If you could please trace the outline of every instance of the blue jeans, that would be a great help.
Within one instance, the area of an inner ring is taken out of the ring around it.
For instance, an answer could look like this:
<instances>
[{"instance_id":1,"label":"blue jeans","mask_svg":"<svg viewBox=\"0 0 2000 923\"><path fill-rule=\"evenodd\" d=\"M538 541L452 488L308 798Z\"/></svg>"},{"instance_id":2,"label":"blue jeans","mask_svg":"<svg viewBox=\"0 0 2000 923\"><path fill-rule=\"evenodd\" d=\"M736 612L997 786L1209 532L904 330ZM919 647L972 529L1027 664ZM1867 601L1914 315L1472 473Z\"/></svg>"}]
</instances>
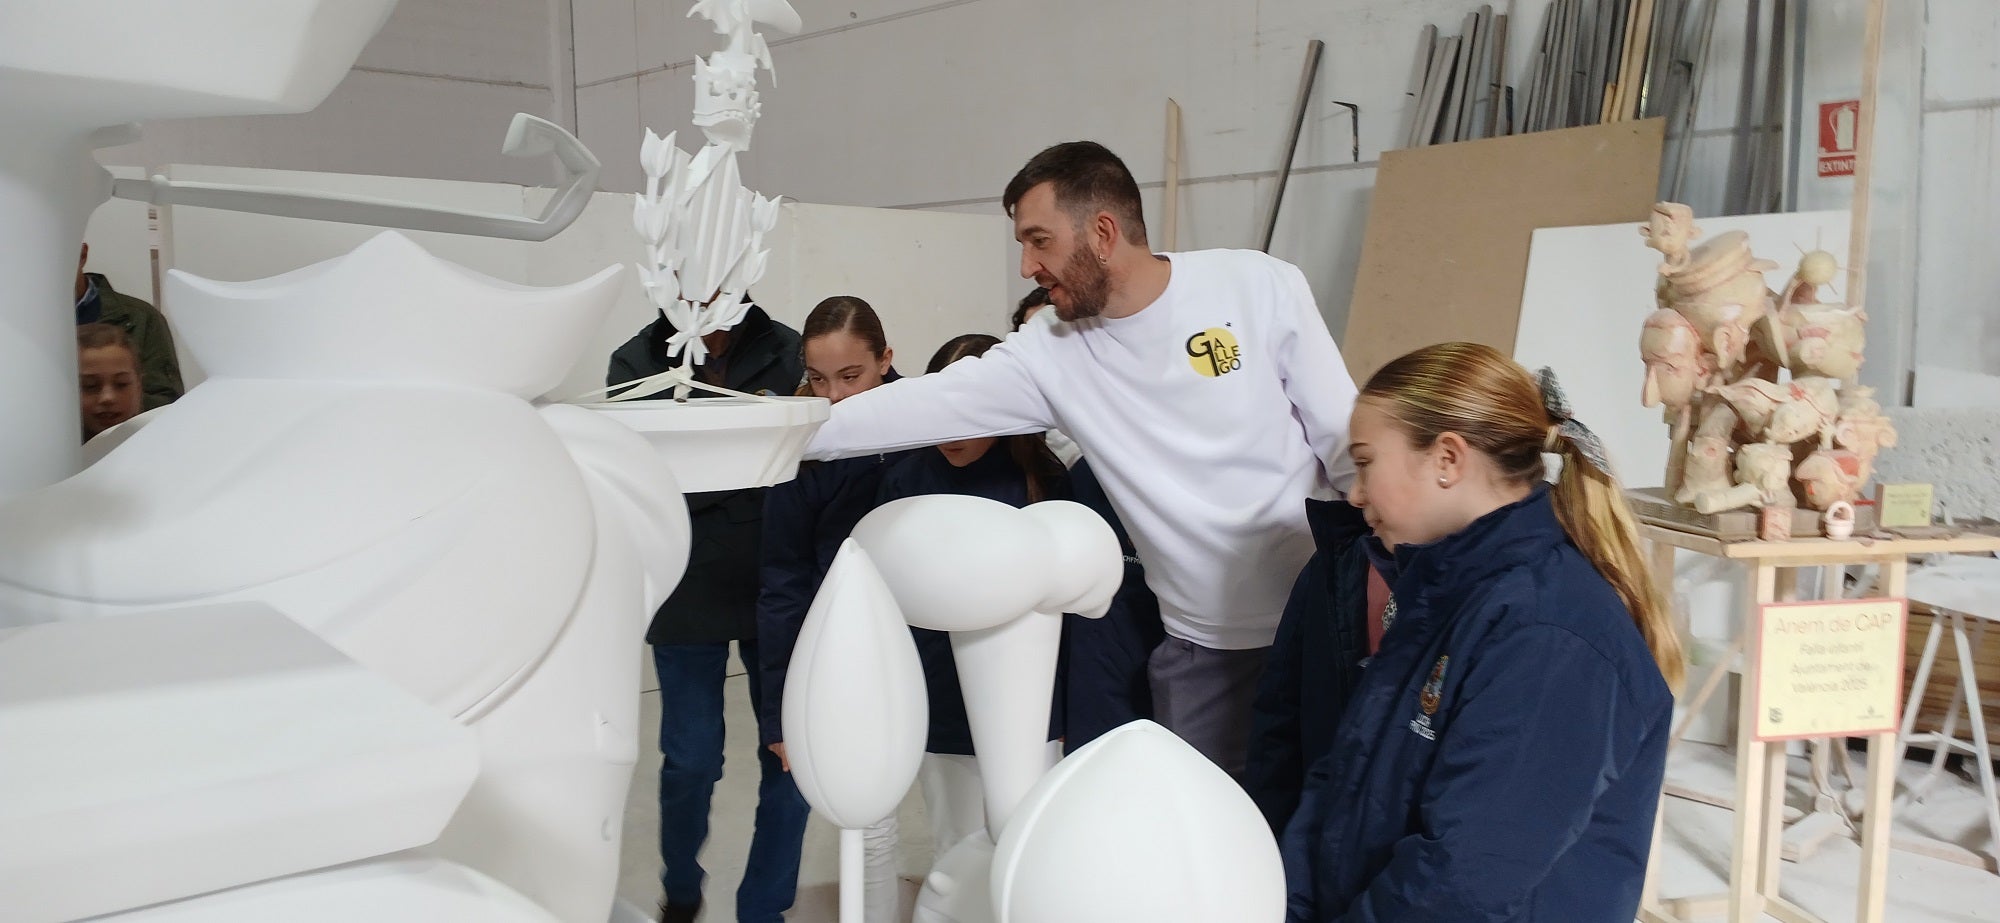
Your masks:
<instances>
[{"instance_id":1,"label":"blue jeans","mask_svg":"<svg viewBox=\"0 0 2000 923\"><path fill-rule=\"evenodd\" d=\"M692 906L700 902L705 873L697 857L708 835L711 794L722 774L724 758L724 685L729 643L714 643L654 645L652 649L661 691L660 849L664 867L662 882L669 904ZM758 749L761 777L754 831L742 883L737 892L737 919L743 923L780 923L782 913L794 903L809 806L769 749ZM762 703L757 677L757 646L755 640L738 642L740 656L749 674L753 712Z\"/></svg>"}]
</instances>

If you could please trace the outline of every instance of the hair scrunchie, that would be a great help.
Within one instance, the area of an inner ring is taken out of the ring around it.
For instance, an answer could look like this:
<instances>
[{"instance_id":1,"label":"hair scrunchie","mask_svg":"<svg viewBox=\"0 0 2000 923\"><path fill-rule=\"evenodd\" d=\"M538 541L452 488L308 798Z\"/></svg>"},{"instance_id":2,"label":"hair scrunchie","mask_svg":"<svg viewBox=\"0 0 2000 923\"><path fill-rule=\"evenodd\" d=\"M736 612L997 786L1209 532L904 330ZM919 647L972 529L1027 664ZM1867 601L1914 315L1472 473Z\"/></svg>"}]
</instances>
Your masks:
<instances>
[{"instance_id":1,"label":"hair scrunchie","mask_svg":"<svg viewBox=\"0 0 2000 923\"><path fill-rule=\"evenodd\" d=\"M1537 373L1537 381L1545 411L1551 421L1544 449L1551 452L1557 451L1559 439L1567 439L1590 465L1607 476L1611 475L1611 467L1602 440L1586 426L1574 418L1571 406L1551 367L1543 367Z\"/></svg>"}]
</instances>

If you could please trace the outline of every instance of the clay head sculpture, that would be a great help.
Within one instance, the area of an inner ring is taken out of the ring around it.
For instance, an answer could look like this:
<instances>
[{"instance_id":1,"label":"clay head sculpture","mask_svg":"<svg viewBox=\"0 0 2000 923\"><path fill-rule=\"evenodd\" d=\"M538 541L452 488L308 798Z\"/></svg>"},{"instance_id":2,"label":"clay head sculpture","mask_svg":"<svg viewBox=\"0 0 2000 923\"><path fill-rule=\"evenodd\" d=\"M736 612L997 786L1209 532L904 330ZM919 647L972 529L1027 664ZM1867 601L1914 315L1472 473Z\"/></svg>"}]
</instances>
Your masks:
<instances>
[{"instance_id":1,"label":"clay head sculpture","mask_svg":"<svg viewBox=\"0 0 2000 923\"><path fill-rule=\"evenodd\" d=\"M1872 475L1872 463L1883 448L1895 447L1899 436L1889 418L1865 405L1873 405L1873 400L1867 400L1852 408L1843 411L1834 426L1833 440L1838 447L1853 452L1860 461L1859 476L1864 482Z\"/></svg>"},{"instance_id":2,"label":"clay head sculpture","mask_svg":"<svg viewBox=\"0 0 2000 923\"><path fill-rule=\"evenodd\" d=\"M1858 496L1865 477L1862 460L1854 452L1837 449L1824 449L1814 453L1798 465L1795 476L1804 490L1806 505L1814 509L1824 511L1837 502L1855 500Z\"/></svg>"},{"instance_id":3,"label":"clay head sculpture","mask_svg":"<svg viewBox=\"0 0 2000 923\"><path fill-rule=\"evenodd\" d=\"M1691 251L1686 262L1679 268L1663 267L1664 283L1661 292L1661 306L1681 312L1697 328L1721 371L1732 378L1744 361L1751 330L1770 316L1773 298L1764 282L1763 272L1776 268L1776 264L1757 259L1751 251L1747 235L1739 231L1730 231L1712 238Z\"/></svg>"},{"instance_id":4,"label":"clay head sculpture","mask_svg":"<svg viewBox=\"0 0 2000 923\"><path fill-rule=\"evenodd\" d=\"M1708 389L1720 397L1736 412L1744 428L1752 434L1761 434L1769 424L1777 407L1790 398L1789 389L1774 382L1752 378Z\"/></svg>"},{"instance_id":5,"label":"clay head sculpture","mask_svg":"<svg viewBox=\"0 0 2000 923\"><path fill-rule=\"evenodd\" d=\"M1694 226L1691 207L1681 203L1661 202L1653 206L1648 224L1638 229L1648 246L1661 252L1665 258L1658 271L1664 274L1685 268L1689 258L1689 243L1701 232Z\"/></svg>"},{"instance_id":6,"label":"clay head sculpture","mask_svg":"<svg viewBox=\"0 0 2000 923\"><path fill-rule=\"evenodd\" d=\"M1736 455L1736 479L1739 484L1754 486L1759 492L1759 502L1764 505L1786 507L1797 506L1790 487L1792 452L1789 446L1769 443L1752 443L1738 448Z\"/></svg>"},{"instance_id":7,"label":"clay head sculpture","mask_svg":"<svg viewBox=\"0 0 2000 923\"><path fill-rule=\"evenodd\" d=\"M1820 437L1822 447L1830 447L1839 410L1838 397L1833 379L1819 377L1794 378L1786 388L1787 396L1774 410L1763 435L1767 441L1789 445L1802 441L1816 434Z\"/></svg>"},{"instance_id":8,"label":"clay head sculpture","mask_svg":"<svg viewBox=\"0 0 2000 923\"><path fill-rule=\"evenodd\" d=\"M1670 410L1678 410L1691 405L1697 388L1706 383L1713 369L1695 328L1685 317L1675 311L1660 308L1648 317L1640 341L1640 351L1647 368L1642 397L1643 406L1651 407L1664 405Z\"/></svg>"},{"instance_id":9,"label":"clay head sculpture","mask_svg":"<svg viewBox=\"0 0 2000 923\"><path fill-rule=\"evenodd\" d=\"M1866 315L1861 310L1841 305L1809 306L1789 305L1780 317L1790 367L1794 375L1811 375L1852 381L1863 362Z\"/></svg>"},{"instance_id":10,"label":"clay head sculpture","mask_svg":"<svg viewBox=\"0 0 2000 923\"><path fill-rule=\"evenodd\" d=\"M1727 438L1700 434L1690 442L1682 486L1675 498L1678 503L1692 504L1699 495L1727 490L1732 484L1730 475L1731 449Z\"/></svg>"}]
</instances>

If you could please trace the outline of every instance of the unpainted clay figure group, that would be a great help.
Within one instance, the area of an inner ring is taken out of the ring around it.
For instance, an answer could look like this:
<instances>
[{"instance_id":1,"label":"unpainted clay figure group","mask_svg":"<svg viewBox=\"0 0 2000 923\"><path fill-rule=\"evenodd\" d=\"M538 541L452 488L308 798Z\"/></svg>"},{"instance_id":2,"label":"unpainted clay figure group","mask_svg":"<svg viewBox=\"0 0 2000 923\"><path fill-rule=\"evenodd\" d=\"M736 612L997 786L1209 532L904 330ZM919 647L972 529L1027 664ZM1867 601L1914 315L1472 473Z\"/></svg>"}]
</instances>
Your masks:
<instances>
[{"instance_id":1,"label":"unpainted clay figure group","mask_svg":"<svg viewBox=\"0 0 2000 923\"><path fill-rule=\"evenodd\" d=\"M1731 230L1691 247L1699 231L1686 204L1658 203L1640 235L1666 258L1659 268L1658 307L1645 321L1639 347L1646 366L1643 404L1662 407L1673 434L1665 486L1675 501L1707 514L1747 507L1809 508L1824 512L1858 498L1880 449L1895 445L1896 433L1869 389L1855 383L1863 358L1865 315L1859 306L1819 303L1817 292L1840 272L1833 255L1819 250L1806 253L1781 294L1768 290L1763 275L1777 264L1755 258L1746 233Z\"/></svg>"}]
</instances>

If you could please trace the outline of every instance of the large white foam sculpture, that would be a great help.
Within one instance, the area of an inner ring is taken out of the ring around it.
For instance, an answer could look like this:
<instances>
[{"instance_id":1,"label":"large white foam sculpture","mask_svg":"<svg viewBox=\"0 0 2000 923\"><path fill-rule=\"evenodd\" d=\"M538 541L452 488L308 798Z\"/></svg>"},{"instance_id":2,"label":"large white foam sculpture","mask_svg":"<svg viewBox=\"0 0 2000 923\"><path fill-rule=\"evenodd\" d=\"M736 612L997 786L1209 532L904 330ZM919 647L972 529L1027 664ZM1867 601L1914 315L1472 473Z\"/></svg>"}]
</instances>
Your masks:
<instances>
[{"instance_id":1,"label":"large white foam sculpture","mask_svg":"<svg viewBox=\"0 0 2000 923\"><path fill-rule=\"evenodd\" d=\"M701 336L734 326L748 310L742 296L763 276L769 256L762 242L778 221L778 203L743 186L737 159L749 146L761 110L757 72L772 69L768 46L756 27L761 24L794 34L803 24L787 0L697 0L687 16L709 19L715 32L728 40L724 48L696 61L693 79L696 89L693 123L703 131L708 143L692 158L676 146L676 132L662 138L647 129L641 149L640 162L647 177L646 191L635 195L634 225L646 245L648 259L639 266L642 284L653 304L662 311L677 331L667 342L670 355L685 355L688 368L703 362L707 354Z\"/></svg>"},{"instance_id":2,"label":"large white foam sculpture","mask_svg":"<svg viewBox=\"0 0 2000 923\"><path fill-rule=\"evenodd\" d=\"M78 457L74 334L69 306L79 243L90 212L110 194L111 178L89 155L93 148L132 137L124 125L138 120L309 111L344 77L360 50L386 20L395 0L199 0L171 3L132 3L121 0L0 0L0 392L9 396L0 412L0 496L53 483L75 471Z\"/></svg>"},{"instance_id":3,"label":"large white foam sculpture","mask_svg":"<svg viewBox=\"0 0 2000 923\"><path fill-rule=\"evenodd\" d=\"M1114 729L1069 756L1043 777L1018 807L993 856L990 885L997 923L1277 923L1285 918L1285 882L1281 857L1264 818L1242 788L1216 765L1164 727L1142 719Z\"/></svg>"},{"instance_id":4,"label":"large white foam sculpture","mask_svg":"<svg viewBox=\"0 0 2000 923\"><path fill-rule=\"evenodd\" d=\"M0 504L0 627L0 804L0 889L8 920L34 923L125 911L134 920L606 920L614 891L624 797L636 759L642 623L679 581L689 542L686 507L660 455L632 430L582 407L530 403L562 379L616 298L617 266L575 285L542 290L486 278L434 258L400 235L387 232L345 256L265 281L223 284L172 272L167 280L180 336L210 376L169 409L127 424L115 448L78 476Z\"/></svg>"},{"instance_id":5,"label":"large white foam sculpture","mask_svg":"<svg viewBox=\"0 0 2000 923\"><path fill-rule=\"evenodd\" d=\"M928 708L922 667L910 633L892 595L866 552L851 538L843 542L808 611L792 653L781 710L788 762L802 795L812 807L840 828L840 919L846 923L862 919L863 829L894 813L919 772L927 733Z\"/></svg>"},{"instance_id":6,"label":"large white foam sculpture","mask_svg":"<svg viewBox=\"0 0 2000 923\"><path fill-rule=\"evenodd\" d=\"M919 923L1211 923L1216 920L1277 921L1283 917L1285 888L1278 850L1259 811L1237 783L1177 737L1148 721L1115 730L1047 770L1045 742L1064 611L1101 617L1124 577L1119 545L1108 524L1084 506L1059 500L1017 508L979 497L940 495L900 499L874 510L856 526L815 601L788 676L784 717L788 746L807 740L815 756L799 779L815 808L856 829L890 814L907 791L923 746L922 679L908 633L886 629L898 613L910 625L950 632L985 792L988 830L965 838L937 860L918 899ZM859 880L843 874L843 919L857 918ZM817 779L838 764L839 780Z\"/></svg>"},{"instance_id":7,"label":"large white foam sculpture","mask_svg":"<svg viewBox=\"0 0 2000 923\"><path fill-rule=\"evenodd\" d=\"M1122 556L1114 533L1099 516L1079 504L1051 500L1021 509L977 496L937 495L896 500L873 511L857 525L814 605L791 666L785 700L785 736L790 746L807 739L816 756L799 781L815 808L834 816L849 833L889 815L907 792L923 746L923 680L908 633L885 629L899 614L909 625L950 632L985 795L987 829L952 846L937 861L918 900L917 920L935 923L997 920L995 841L1012 829L1016 813L1046 772L1046 742L1064 611L1101 617L1123 580ZM1210 775L1179 773L1174 778L1196 786L1186 797L1197 800L1220 778L1219 803L1243 813L1239 820L1262 828L1261 816L1236 785L1202 760ZM859 909L858 844L843 836L843 919L855 919ZM850 683L866 688L834 708L818 698ZM814 778L835 763L842 774L834 785ZM897 772L870 771L886 764Z\"/></svg>"}]
</instances>

